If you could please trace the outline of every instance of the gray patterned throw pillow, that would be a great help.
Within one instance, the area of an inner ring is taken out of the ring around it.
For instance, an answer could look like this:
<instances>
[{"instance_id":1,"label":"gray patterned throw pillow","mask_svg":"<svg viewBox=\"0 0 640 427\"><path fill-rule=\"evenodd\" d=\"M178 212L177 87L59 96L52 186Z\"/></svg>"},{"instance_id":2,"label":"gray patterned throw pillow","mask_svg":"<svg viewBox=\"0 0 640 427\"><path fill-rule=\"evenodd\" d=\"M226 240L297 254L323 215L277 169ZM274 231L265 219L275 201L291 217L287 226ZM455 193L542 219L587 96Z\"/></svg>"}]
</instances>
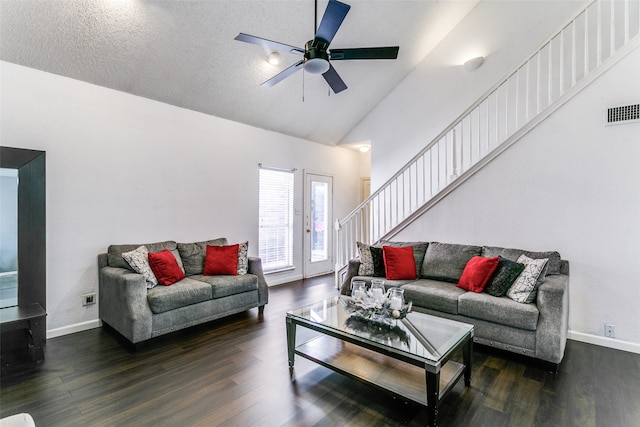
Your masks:
<instances>
[{"instance_id":1,"label":"gray patterned throw pillow","mask_svg":"<svg viewBox=\"0 0 640 427\"><path fill-rule=\"evenodd\" d=\"M239 244L238 255L238 260L237 271L238 275L244 275L248 273L248 241Z\"/></svg>"},{"instance_id":2,"label":"gray patterned throw pillow","mask_svg":"<svg viewBox=\"0 0 640 427\"><path fill-rule=\"evenodd\" d=\"M148 251L147 247L143 245L129 252L122 253L122 257L137 273L142 274L145 279L147 289L150 289L158 285L158 281L151 268L148 259Z\"/></svg>"},{"instance_id":3,"label":"gray patterned throw pillow","mask_svg":"<svg viewBox=\"0 0 640 427\"><path fill-rule=\"evenodd\" d=\"M517 262L525 265L525 268L508 291L507 296L517 302L524 303L530 303L536 300L535 299L537 294L538 278L546 265L548 261L548 258L540 259L534 259L530 258L525 255L521 255L518 259Z\"/></svg>"},{"instance_id":4,"label":"gray patterned throw pillow","mask_svg":"<svg viewBox=\"0 0 640 427\"><path fill-rule=\"evenodd\" d=\"M360 264L358 274L360 276L374 276L374 268L373 259L371 254L370 245L365 244L357 241L357 245L360 253Z\"/></svg>"}]
</instances>

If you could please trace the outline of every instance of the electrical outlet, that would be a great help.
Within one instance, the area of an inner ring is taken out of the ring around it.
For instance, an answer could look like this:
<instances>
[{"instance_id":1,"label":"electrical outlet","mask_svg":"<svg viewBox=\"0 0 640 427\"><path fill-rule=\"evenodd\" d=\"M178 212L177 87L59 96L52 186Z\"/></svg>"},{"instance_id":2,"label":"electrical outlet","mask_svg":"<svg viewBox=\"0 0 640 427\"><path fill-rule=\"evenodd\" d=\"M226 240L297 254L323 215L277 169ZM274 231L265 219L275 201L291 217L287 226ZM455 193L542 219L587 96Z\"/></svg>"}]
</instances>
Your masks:
<instances>
[{"instance_id":1,"label":"electrical outlet","mask_svg":"<svg viewBox=\"0 0 640 427\"><path fill-rule=\"evenodd\" d=\"M83 295L83 306L86 306L91 305L96 303L96 293L89 293L91 294L87 294Z\"/></svg>"},{"instance_id":2,"label":"electrical outlet","mask_svg":"<svg viewBox=\"0 0 640 427\"><path fill-rule=\"evenodd\" d=\"M615 326L611 324L605 324L604 327L605 336L610 338L614 338L615 336Z\"/></svg>"}]
</instances>

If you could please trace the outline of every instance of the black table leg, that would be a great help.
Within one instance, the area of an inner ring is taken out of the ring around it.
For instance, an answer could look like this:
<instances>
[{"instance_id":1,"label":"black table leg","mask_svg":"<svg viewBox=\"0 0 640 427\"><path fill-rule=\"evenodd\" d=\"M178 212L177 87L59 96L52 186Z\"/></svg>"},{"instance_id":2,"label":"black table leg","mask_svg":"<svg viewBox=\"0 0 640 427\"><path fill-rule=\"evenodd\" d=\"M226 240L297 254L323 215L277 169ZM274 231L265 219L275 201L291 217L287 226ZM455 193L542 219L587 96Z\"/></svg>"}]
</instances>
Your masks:
<instances>
[{"instance_id":1,"label":"black table leg","mask_svg":"<svg viewBox=\"0 0 640 427\"><path fill-rule=\"evenodd\" d=\"M471 338L463 345L463 362L465 366L464 377L465 386L470 386L471 376L471 358L473 343L473 339Z\"/></svg>"},{"instance_id":2,"label":"black table leg","mask_svg":"<svg viewBox=\"0 0 640 427\"><path fill-rule=\"evenodd\" d=\"M437 425L438 407L439 393L440 373L431 373L427 371L426 374L427 406L427 425L430 427L436 427Z\"/></svg>"},{"instance_id":3,"label":"black table leg","mask_svg":"<svg viewBox=\"0 0 640 427\"><path fill-rule=\"evenodd\" d=\"M289 366L291 369L294 365L295 347L296 329L296 325L293 320L288 317L286 319L287 347L288 347L288 360Z\"/></svg>"}]
</instances>

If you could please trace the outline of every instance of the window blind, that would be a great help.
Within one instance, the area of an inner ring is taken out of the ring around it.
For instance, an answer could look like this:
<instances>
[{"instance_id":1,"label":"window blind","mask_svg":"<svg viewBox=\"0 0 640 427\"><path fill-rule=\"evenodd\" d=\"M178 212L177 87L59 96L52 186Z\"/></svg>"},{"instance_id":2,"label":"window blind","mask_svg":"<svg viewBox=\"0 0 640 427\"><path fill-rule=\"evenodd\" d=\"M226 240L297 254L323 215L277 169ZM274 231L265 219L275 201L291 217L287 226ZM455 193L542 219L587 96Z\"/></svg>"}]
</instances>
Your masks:
<instances>
[{"instance_id":1,"label":"window blind","mask_svg":"<svg viewBox=\"0 0 640 427\"><path fill-rule=\"evenodd\" d=\"M292 171L279 170L275 169L261 168L259 178L259 256L262 260L263 270L269 272L285 269L293 268L293 256L294 182L294 175Z\"/></svg>"}]
</instances>

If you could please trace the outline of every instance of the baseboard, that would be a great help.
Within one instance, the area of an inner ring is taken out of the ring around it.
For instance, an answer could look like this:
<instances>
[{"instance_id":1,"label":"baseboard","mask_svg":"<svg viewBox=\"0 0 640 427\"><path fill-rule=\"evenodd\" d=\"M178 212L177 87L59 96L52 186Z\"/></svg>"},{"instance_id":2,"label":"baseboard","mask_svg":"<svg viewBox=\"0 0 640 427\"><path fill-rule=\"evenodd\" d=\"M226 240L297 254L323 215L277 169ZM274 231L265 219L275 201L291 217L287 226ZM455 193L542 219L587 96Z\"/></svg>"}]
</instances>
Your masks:
<instances>
[{"instance_id":1,"label":"baseboard","mask_svg":"<svg viewBox=\"0 0 640 427\"><path fill-rule=\"evenodd\" d=\"M269 286L275 286L303 279L303 277L301 274L297 274L292 276L280 277L268 276L267 280Z\"/></svg>"},{"instance_id":2,"label":"baseboard","mask_svg":"<svg viewBox=\"0 0 640 427\"><path fill-rule=\"evenodd\" d=\"M640 354L640 344L604 337L573 331L568 331L568 338L573 340L606 347L625 351Z\"/></svg>"},{"instance_id":3,"label":"baseboard","mask_svg":"<svg viewBox=\"0 0 640 427\"><path fill-rule=\"evenodd\" d=\"M103 325L99 319L94 320L88 321L67 326L59 328L47 330L46 334L48 339L83 331L100 327Z\"/></svg>"}]
</instances>

